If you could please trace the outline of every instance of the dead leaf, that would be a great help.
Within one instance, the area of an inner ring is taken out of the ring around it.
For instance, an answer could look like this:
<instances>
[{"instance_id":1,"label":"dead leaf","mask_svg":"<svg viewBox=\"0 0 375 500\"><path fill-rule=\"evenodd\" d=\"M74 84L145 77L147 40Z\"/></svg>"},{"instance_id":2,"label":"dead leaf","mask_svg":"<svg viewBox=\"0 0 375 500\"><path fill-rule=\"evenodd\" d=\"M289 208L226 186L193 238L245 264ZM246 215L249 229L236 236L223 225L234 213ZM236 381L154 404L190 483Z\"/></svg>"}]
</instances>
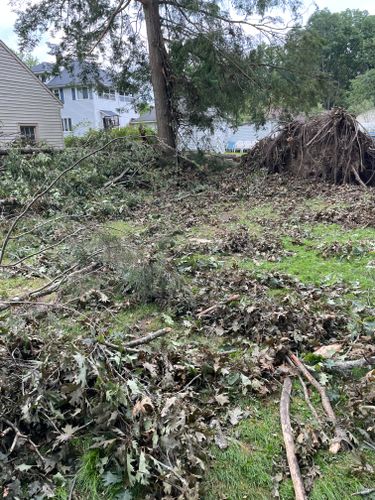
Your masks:
<instances>
[{"instance_id":1,"label":"dead leaf","mask_svg":"<svg viewBox=\"0 0 375 500\"><path fill-rule=\"evenodd\" d=\"M147 395L146 397L145 397L141 400L137 401L137 402L134 406L132 412L133 417L138 415L139 414L145 414L149 412L152 412L154 408L153 404L151 400Z\"/></svg>"},{"instance_id":2,"label":"dead leaf","mask_svg":"<svg viewBox=\"0 0 375 500\"><path fill-rule=\"evenodd\" d=\"M222 406L229 403L229 397L223 394L217 394L219 395L215 395L214 398L220 405L221 406Z\"/></svg>"},{"instance_id":3,"label":"dead leaf","mask_svg":"<svg viewBox=\"0 0 375 500\"><path fill-rule=\"evenodd\" d=\"M335 344L325 345L327 346L322 346L316 350L314 352L315 355L320 356L326 359L330 359L331 358L342 349L342 344L340 343L333 343Z\"/></svg>"}]
</instances>

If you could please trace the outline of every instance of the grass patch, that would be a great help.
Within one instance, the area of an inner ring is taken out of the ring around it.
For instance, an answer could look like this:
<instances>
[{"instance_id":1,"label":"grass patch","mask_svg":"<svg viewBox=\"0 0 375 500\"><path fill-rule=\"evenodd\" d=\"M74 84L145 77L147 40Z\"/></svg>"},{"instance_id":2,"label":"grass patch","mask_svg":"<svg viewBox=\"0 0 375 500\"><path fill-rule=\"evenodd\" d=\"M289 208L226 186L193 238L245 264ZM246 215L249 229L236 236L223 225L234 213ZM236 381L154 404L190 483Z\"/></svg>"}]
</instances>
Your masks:
<instances>
[{"instance_id":1,"label":"grass patch","mask_svg":"<svg viewBox=\"0 0 375 500\"><path fill-rule=\"evenodd\" d=\"M10 298L28 291L36 289L43 285L44 280L40 278L34 278L18 276L18 277L13 276L7 277L2 276L0 280L0 298L3 299Z\"/></svg>"},{"instance_id":2,"label":"grass patch","mask_svg":"<svg viewBox=\"0 0 375 500\"><path fill-rule=\"evenodd\" d=\"M115 236L120 238L125 237L131 235L138 235L147 230L147 226L141 225L136 224L121 220L116 220L105 223L103 227L108 231L110 235Z\"/></svg>"},{"instance_id":3,"label":"grass patch","mask_svg":"<svg viewBox=\"0 0 375 500\"><path fill-rule=\"evenodd\" d=\"M317 250L322 243L344 242L356 242L375 238L375 230L367 228L351 230L346 230L335 224L327 225L320 224L310 228L309 237L300 245L296 244L286 237L282 238L284 248L293 253L277 262L262 261L256 264L252 261L246 260L239 263L241 267L251 270L258 269L264 271L279 271L296 277L306 284L323 285L321 284L331 285L342 282L371 293L375 288L375 280L368 266L373 258L372 252L358 256L353 256L349 259L329 258L322 257Z\"/></svg>"},{"instance_id":4,"label":"grass patch","mask_svg":"<svg viewBox=\"0 0 375 500\"><path fill-rule=\"evenodd\" d=\"M254 401L249 404L253 416L238 425L232 432L233 442L227 449L222 451L215 446L212 450L213 460L205 480L202 498L206 500L226 499L235 500L246 499L268 500L273 497L273 477L278 470L276 466L280 465L284 454L282 437L279 419L279 404L277 400ZM370 469L375 467L375 453L371 451L351 452L342 452L335 456L326 451L320 451L313 460L320 471L320 475L315 481L309 497L313 500L325 500L350 499L354 493L374 486L373 478ZM300 420L311 421L311 414L303 398L298 384L294 384L294 395L290 412ZM294 500L294 494L291 482L288 478L280 484L280 500ZM318 408L319 396L315 393L312 397L313 404ZM364 462L370 465L368 472L363 466Z\"/></svg>"},{"instance_id":5,"label":"grass patch","mask_svg":"<svg viewBox=\"0 0 375 500\"><path fill-rule=\"evenodd\" d=\"M264 500L271 498L272 486L272 464L282 451L282 440L278 428L278 416L276 403L272 402L260 404L255 401L251 401L251 409L254 416L240 423L233 434L236 439L226 450L220 451L216 446L213 450L214 461L205 480L203 498L207 500L214 500L224 498L233 500L246 498Z\"/></svg>"},{"instance_id":6,"label":"grass patch","mask_svg":"<svg viewBox=\"0 0 375 500\"><path fill-rule=\"evenodd\" d=\"M107 318L112 321L108 330L108 334L126 334L129 329L137 324L139 324L142 328L146 332L158 329L162 326L162 320L159 314L159 308L154 304L142 304L138 306L130 309L121 311L112 318Z\"/></svg>"}]
</instances>

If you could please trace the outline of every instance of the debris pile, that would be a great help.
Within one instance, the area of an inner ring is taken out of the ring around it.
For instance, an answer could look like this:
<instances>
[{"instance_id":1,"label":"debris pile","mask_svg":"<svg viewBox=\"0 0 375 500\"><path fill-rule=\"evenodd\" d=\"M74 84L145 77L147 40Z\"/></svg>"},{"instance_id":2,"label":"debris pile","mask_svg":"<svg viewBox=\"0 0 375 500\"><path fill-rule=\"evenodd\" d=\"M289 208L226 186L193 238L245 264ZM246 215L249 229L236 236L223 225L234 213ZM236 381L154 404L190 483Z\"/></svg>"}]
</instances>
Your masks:
<instances>
[{"instance_id":1,"label":"debris pile","mask_svg":"<svg viewBox=\"0 0 375 500\"><path fill-rule=\"evenodd\" d=\"M362 185L375 185L375 145L373 140L361 127L353 115L342 108L335 108L329 111L307 119L298 118L282 126L276 135L268 136L257 143L244 158L243 164L254 170L264 168L270 173L278 173L289 172L294 175L303 178L315 178L337 184L355 183Z\"/></svg>"}]
</instances>

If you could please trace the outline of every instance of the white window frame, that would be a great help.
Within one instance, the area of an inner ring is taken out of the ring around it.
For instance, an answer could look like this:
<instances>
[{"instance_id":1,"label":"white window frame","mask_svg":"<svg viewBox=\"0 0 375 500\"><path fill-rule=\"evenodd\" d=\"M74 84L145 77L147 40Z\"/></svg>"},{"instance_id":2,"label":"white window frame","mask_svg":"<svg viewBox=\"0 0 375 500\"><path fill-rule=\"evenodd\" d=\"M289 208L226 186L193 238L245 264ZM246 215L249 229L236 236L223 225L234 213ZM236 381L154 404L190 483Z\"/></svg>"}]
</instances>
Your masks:
<instances>
[{"instance_id":1,"label":"white window frame","mask_svg":"<svg viewBox=\"0 0 375 500\"><path fill-rule=\"evenodd\" d=\"M39 135L38 124L34 123L19 123L18 125L21 141L23 137L21 130L23 128L34 128L34 145L38 143L39 139Z\"/></svg>"},{"instance_id":2,"label":"white window frame","mask_svg":"<svg viewBox=\"0 0 375 500\"><path fill-rule=\"evenodd\" d=\"M111 100L115 101L116 99L116 91L113 89L108 89L105 91L100 91L98 94L99 98L107 100Z\"/></svg>"},{"instance_id":3,"label":"white window frame","mask_svg":"<svg viewBox=\"0 0 375 500\"><path fill-rule=\"evenodd\" d=\"M72 119L70 118L62 118L62 127L64 132L71 132L72 130Z\"/></svg>"},{"instance_id":4,"label":"white window frame","mask_svg":"<svg viewBox=\"0 0 375 500\"><path fill-rule=\"evenodd\" d=\"M76 99L79 100L89 100L93 99L92 89L88 87L77 87L76 90ZM87 97L85 97L83 96L83 92L84 90L87 91Z\"/></svg>"}]
</instances>

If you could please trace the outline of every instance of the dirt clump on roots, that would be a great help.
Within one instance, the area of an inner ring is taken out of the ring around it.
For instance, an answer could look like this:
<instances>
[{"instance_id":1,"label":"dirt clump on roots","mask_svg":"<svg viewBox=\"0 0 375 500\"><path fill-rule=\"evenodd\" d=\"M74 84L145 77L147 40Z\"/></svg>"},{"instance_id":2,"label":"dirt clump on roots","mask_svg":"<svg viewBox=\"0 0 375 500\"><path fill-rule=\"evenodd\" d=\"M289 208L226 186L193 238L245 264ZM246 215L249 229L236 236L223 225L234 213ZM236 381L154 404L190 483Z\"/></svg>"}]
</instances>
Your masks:
<instances>
[{"instance_id":1,"label":"dirt clump on roots","mask_svg":"<svg viewBox=\"0 0 375 500\"><path fill-rule=\"evenodd\" d=\"M242 164L254 170L264 168L270 173L279 173L288 172L301 178L315 178L336 184L354 183L364 185L375 185L375 144L373 140L364 130L354 116L342 108L335 108L329 111L310 118L297 118L281 127L278 131L256 143L243 159Z\"/></svg>"}]
</instances>

